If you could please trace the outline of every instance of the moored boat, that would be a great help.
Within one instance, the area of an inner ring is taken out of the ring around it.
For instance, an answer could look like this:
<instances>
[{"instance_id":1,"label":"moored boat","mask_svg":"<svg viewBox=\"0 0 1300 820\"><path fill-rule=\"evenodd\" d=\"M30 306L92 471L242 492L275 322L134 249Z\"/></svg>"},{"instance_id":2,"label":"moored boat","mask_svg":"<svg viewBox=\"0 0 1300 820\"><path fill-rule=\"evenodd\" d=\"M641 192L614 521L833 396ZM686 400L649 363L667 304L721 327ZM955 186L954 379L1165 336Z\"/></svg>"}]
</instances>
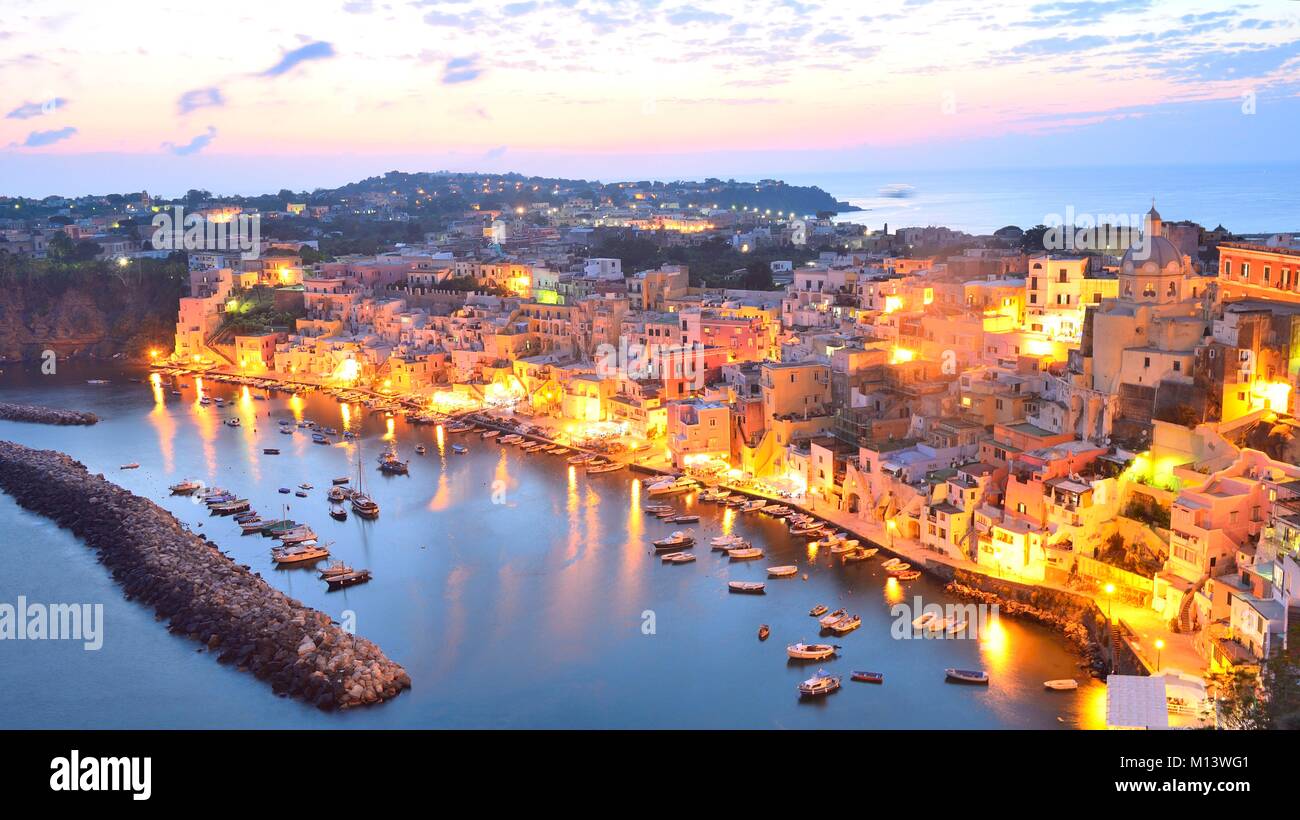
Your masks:
<instances>
[{"instance_id":1,"label":"moored boat","mask_svg":"<svg viewBox=\"0 0 1300 820\"><path fill-rule=\"evenodd\" d=\"M759 548L750 546L746 546L727 550L729 558L736 560L748 560L760 558L764 555L763 550Z\"/></svg>"},{"instance_id":2,"label":"moored boat","mask_svg":"<svg viewBox=\"0 0 1300 820\"><path fill-rule=\"evenodd\" d=\"M843 635L856 629L861 625L861 617L857 615L847 615L831 624L829 628L837 634Z\"/></svg>"},{"instance_id":3,"label":"moored boat","mask_svg":"<svg viewBox=\"0 0 1300 820\"><path fill-rule=\"evenodd\" d=\"M897 573L892 577L894 577L900 580L915 580L921 576L921 572L917 570L908 570L906 571Z\"/></svg>"},{"instance_id":4,"label":"moored boat","mask_svg":"<svg viewBox=\"0 0 1300 820\"><path fill-rule=\"evenodd\" d=\"M820 660L830 657L836 653L836 647L829 644L807 644L801 642L787 646L787 653L790 658L800 660Z\"/></svg>"},{"instance_id":5,"label":"moored boat","mask_svg":"<svg viewBox=\"0 0 1300 820\"><path fill-rule=\"evenodd\" d=\"M187 494L192 493L202 488L202 483L197 480L185 480L169 487L170 492L174 494Z\"/></svg>"},{"instance_id":6,"label":"moored boat","mask_svg":"<svg viewBox=\"0 0 1300 820\"><path fill-rule=\"evenodd\" d=\"M947 668L945 671L946 679L956 682L978 684L989 684L989 676L987 672L982 670L973 670L953 668Z\"/></svg>"},{"instance_id":7,"label":"moored boat","mask_svg":"<svg viewBox=\"0 0 1300 820\"><path fill-rule=\"evenodd\" d=\"M809 616L817 617L826 613L828 609L826 605L818 604L809 610Z\"/></svg>"},{"instance_id":8,"label":"moored boat","mask_svg":"<svg viewBox=\"0 0 1300 820\"><path fill-rule=\"evenodd\" d=\"M319 560L329 556L329 551L326 547L313 543L311 544L298 544L273 550L272 559L277 564L291 564L302 563Z\"/></svg>"},{"instance_id":9,"label":"moored boat","mask_svg":"<svg viewBox=\"0 0 1300 820\"><path fill-rule=\"evenodd\" d=\"M879 684L883 682L883 673L868 671L858 671L854 670L851 675L851 679L855 681L873 683Z\"/></svg>"},{"instance_id":10,"label":"moored boat","mask_svg":"<svg viewBox=\"0 0 1300 820\"><path fill-rule=\"evenodd\" d=\"M758 636L760 641L765 641L769 637L770 633L770 627L766 624L761 624L758 631Z\"/></svg>"},{"instance_id":11,"label":"moored boat","mask_svg":"<svg viewBox=\"0 0 1300 820\"><path fill-rule=\"evenodd\" d=\"M838 690L841 684L840 677L828 674L823 670L819 670L818 674L798 684L798 691L802 697L812 697L826 695Z\"/></svg>"},{"instance_id":12,"label":"moored boat","mask_svg":"<svg viewBox=\"0 0 1300 820\"><path fill-rule=\"evenodd\" d=\"M694 545L694 538L687 533L678 531L665 538L653 541L652 543L656 550L673 549L677 549Z\"/></svg>"},{"instance_id":13,"label":"moored boat","mask_svg":"<svg viewBox=\"0 0 1300 820\"><path fill-rule=\"evenodd\" d=\"M765 584L761 582L733 581L728 581L728 587L729 591L734 593L761 594L765 593Z\"/></svg>"},{"instance_id":14,"label":"moored boat","mask_svg":"<svg viewBox=\"0 0 1300 820\"><path fill-rule=\"evenodd\" d=\"M847 609L841 608L819 618L819 623L822 628L829 628L835 623L847 615Z\"/></svg>"},{"instance_id":15,"label":"moored boat","mask_svg":"<svg viewBox=\"0 0 1300 820\"><path fill-rule=\"evenodd\" d=\"M684 552L674 552L661 555L662 562L675 564L688 563L695 561L697 557L693 554Z\"/></svg>"},{"instance_id":16,"label":"moored boat","mask_svg":"<svg viewBox=\"0 0 1300 820\"><path fill-rule=\"evenodd\" d=\"M346 573L334 575L326 579L329 589L337 589L367 582L373 578L369 569L362 569Z\"/></svg>"},{"instance_id":17,"label":"moored boat","mask_svg":"<svg viewBox=\"0 0 1300 820\"><path fill-rule=\"evenodd\" d=\"M331 504L329 514L334 520L344 521L347 517L347 512L345 508L339 504Z\"/></svg>"},{"instance_id":18,"label":"moored boat","mask_svg":"<svg viewBox=\"0 0 1300 820\"><path fill-rule=\"evenodd\" d=\"M1062 691L1074 690L1078 688L1078 681L1074 679L1056 679L1044 681L1044 687L1051 690Z\"/></svg>"},{"instance_id":19,"label":"moored boat","mask_svg":"<svg viewBox=\"0 0 1300 820\"><path fill-rule=\"evenodd\" d=\"M781 565L766 568L768 575L774 577L785 577L795 575L798 571L798 567L794 565Z\"/></svg>"}]
</instances>

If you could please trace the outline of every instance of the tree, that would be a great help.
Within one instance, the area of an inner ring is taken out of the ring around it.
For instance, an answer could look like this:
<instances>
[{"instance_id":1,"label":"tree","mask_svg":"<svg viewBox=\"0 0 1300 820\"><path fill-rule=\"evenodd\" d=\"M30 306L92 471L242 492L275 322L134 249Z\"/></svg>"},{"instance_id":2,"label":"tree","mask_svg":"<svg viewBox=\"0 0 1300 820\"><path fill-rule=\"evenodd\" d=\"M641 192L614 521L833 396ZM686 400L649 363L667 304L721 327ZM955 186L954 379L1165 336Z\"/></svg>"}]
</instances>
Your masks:
<instances>
[{"instance_id":1,"label":"tree","mask_svg":"<svg viewBox=\"0 0 1300 820\"><path fill-rule=\"evenodd\" d=\"M1028 253L1041 252L1045 250L1044 243L1044 237L1048 230L1047 226L1040 224L1025 231L1021 241L1023 250Z\"/></svg>"},{"instance_id":2,"label":"tree","mask_svg":"<svg viewBox=\"0 0 1300 820\"><path fill-rule=\"evenodd\" d=\"M1281 651L1261 662L1258 674L1248 669L1236 668L1230 673L1211 676L1216 688L1220 725L1232 729L1300 729L1300 650L1293 648L1287 651Z\"/></svg>"}]
</instances>

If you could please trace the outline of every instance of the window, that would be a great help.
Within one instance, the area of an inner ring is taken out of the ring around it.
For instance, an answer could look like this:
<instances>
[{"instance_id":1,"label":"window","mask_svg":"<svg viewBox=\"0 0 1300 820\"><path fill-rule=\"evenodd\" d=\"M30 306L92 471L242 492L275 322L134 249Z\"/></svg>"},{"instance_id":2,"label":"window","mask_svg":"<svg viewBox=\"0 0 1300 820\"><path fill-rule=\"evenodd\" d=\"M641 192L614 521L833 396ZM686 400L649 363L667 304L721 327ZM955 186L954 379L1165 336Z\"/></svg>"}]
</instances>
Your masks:
<instances>
[{"instance_id":1,"label":"window","mask_svg":"<svg viewBox=\"0 0 1300 820\"><path fill-rule=\"evenodd\" d=\"M1231 260L1224 260L1222 273L1226 276L1230 276L1232 269L1232 264Z\"/></svg>"},{"instance_id":2,"label":"window","mask_svg":"<svg viewBox=\"0 0 1300 820\"><path fill-rule=\"evenodd\" d=\"M1148 357L1144 357L1144 368L1149 368L1151 364L1151 360L1149 356Z\"/></svg>"},{"instance_id":3,"label":"window","mask_svg":"<svg viewBox=\"0 0 1300 820\"><path fill-rule=\"evenodd\" d=\"M1181 361L1174 361L1172 364L1172 368L1174 372L1181 372Z\"/></svg>"},{"instance_id":4,"label":"window","mask_svg":"<svg viewBox=\"0 0 1300 820\"><path fill-rule=\"evenodd\" d=\"M1247 262L1243 262L1241 266L1241 279L1249 279L1249 274L1250 264Z\"/></svg>"}]
</instances>

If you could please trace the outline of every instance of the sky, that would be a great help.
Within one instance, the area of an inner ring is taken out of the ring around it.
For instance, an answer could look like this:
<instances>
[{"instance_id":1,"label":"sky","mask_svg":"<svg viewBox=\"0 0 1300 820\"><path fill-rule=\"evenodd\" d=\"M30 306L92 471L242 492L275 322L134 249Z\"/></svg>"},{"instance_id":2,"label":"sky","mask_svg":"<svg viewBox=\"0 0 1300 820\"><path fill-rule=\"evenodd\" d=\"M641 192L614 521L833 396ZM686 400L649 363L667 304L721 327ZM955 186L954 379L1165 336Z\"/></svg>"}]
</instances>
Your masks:
<instances>
[{"instance_id":1,"label":"sky","mask_svg":"<svg viewBox=\"0 0 1300 820\"><path fill-rule=\"evenodd\" d=\"M1300 3L1281 0L1235 3L1192 0L751 0L431 0L117 1L3 0L0 30L0 194L34 196L141 190L172 196L194 186L230 194L327 187L394 169L505 171L608 179L750 177L903 169L1033 167L1295 161L1300 121Z\"/></svg>"}]
</instances>

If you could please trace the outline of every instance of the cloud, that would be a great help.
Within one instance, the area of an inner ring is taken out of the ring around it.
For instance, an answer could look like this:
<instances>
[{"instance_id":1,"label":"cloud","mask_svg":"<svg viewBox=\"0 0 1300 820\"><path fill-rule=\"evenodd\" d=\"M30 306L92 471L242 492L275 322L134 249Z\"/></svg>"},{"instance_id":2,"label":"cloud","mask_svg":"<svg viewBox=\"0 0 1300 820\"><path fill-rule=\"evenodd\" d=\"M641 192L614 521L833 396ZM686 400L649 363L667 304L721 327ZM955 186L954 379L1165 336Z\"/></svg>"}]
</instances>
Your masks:
<instances>
[{"instance_id":1,"label":"cloud","mask_svg":"<svg viewBox=\"0 0 1300 820\"><path fill-rule=\"evenodd\" d=\"M484 16L481 10L476 9L462 13L446 13L436 10L426 13L423 18L424 22L430 26L457 28L467 31L473 31Z\"/></svg>"},{"instance_id":2,"label":"cloud","mask_svg":"<svg viewBox=\"0 0 1300 820\"><path fill-rule=\"evenodd\" d=\"M7 119L17 119L22 120L34 118L43 114L52 113L57 109L67 105L68 101L62 98L56 97L41 103L25 102L5 115Z\"/></svg>"},{"instance_id":3,"label":"cloud","mask_svg":"<svg viewBox=\"0 0 1300 820\"><path fill-rule=\"evenodd\" d=\"M77 128L68 126L60 129L30 132L23 144L24 147L44 147L69 138L77 133Z\"/></svg>"},{"instance_id":4,"label":"cloud","mask_svg":"<svg viewBox=\"0 0 1300 820\"><path fill-rule=\"evenodd\" d=\"M453 58L446 62L442 78L443 84L456 84L473 81L479 77L484 70L477 65L478 58L477 54L466 57Z\"/></svg>"},{"instance_id":5,"label":"cloud","mask_svg":"<svg viewBox=\"0 0 1300 820\"><path fill-rule=\"evenodd\" d=\"M814 38L813 42L822 45L829 45L849 41L851 38L847 35L836 32L826 31Z\"/></svg>"},{"instance_id":6,"label":"cloud","mask_svg":"<svg viewBox=\"0 0 1300 820\"><path fill-rule=\"evenodd\" d=\"M184 145L178 145L168 142L163 143L162 147L168 150L173 154L179 156L187 156L201 152L210 144L217 134L217 130L209 125L206 132L196 136Z\"/></svg>"},{"instance_id":7,"label":"cloud","mask_svg":"<svg viewBox=\"0 0 1300 820\"><path fill-rule=\"evenodd\" d=\"M1144 11L1152 6L1152 0L1060 0L1056 2L1041 3L1030 7L1031 19L1015 24L1020 26L1045 27L1060 25L1079 27L1099 22L1111 15L1119 13L1132 13Z\"/></svg>"},{"instance_id":8,"label":"cloud","mask_svg":"<svg viewBox=\"0 0 1300 820\"><path fill-rule=\"evenodd\" d=\"M534 11L538 8L538 3L533 0L528 0L525 2L515 2L507 4L501 9L505 15L513 17L526 15Z\"/></svg>"},{"instance_id":9,"label":"cloud","mask_svg":"<svg viewBox=\"0 0 1300 820\"><path fill-rule=\"evenodd\" d=\"M699 23L725 23L732 19L731 15L697 9L691 6L684 6L666 15L667 22L677 25L685 25Z\"/></svg>"},{"instance_id":10,"label":"cloud","mask_svg":"<svg viewBox=\"0 0 1300 820\"><path fill-rule=\"evenodd\" d=\"M344 2L342 7L344 12L355 14L371 14L374 10L373 0L349 0L348 2Z\"/></svg>"},{"instance_id":11,"label":"cloud","mask_svg":"<svg viewBox=\"0 0 1300 820\"><path fill-rule=\"evenodd\" d=\"M199 109L211 107L221 107L225 105L225 100L220 90L214 86L187 91L180 96L177 101L178 112L183 115Z\"/></svg>"},{"instance_id":12,"label":"cloud","mask_svg":"<svg viewBox=\"0 0 1300 820\"><path fill-rule=\"evenodd\" d=\"M300 47L284 54L280 61L268 69L259 74L264 77L277 77L289 72L305 61L333 58L336 54L333 47L330 43L322 41L316 41Z\"/></svg>"}]
</instances>

